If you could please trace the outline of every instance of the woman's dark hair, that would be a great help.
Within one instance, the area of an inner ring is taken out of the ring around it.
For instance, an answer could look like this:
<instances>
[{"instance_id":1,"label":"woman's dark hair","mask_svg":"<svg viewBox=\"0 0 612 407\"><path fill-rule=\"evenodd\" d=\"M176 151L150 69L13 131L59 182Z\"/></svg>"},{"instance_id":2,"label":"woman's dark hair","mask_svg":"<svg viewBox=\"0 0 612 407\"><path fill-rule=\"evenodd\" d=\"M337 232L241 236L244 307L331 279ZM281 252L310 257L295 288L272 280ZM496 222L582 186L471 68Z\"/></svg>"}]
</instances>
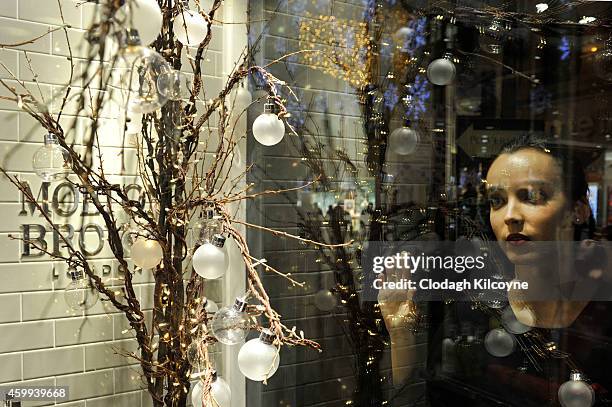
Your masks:
<instances>
[{"instance_id":1,"label":"woman's dark hair","mask_svg":"<svg viewBox=\"0 0 612 407\"><path fill-rule=\"evenodd\" d=\"M564 189L567 196L571 198L573 202L581 201L587 203L588 185L583 167L579 160L571 149L564 145L554 144L548 142L543 138L529 134L523 134L504 146L499 154L510 154L525 149L532 149L537 150L552 156L560 167L564 184Z\"/></svg>"}]
</instances>

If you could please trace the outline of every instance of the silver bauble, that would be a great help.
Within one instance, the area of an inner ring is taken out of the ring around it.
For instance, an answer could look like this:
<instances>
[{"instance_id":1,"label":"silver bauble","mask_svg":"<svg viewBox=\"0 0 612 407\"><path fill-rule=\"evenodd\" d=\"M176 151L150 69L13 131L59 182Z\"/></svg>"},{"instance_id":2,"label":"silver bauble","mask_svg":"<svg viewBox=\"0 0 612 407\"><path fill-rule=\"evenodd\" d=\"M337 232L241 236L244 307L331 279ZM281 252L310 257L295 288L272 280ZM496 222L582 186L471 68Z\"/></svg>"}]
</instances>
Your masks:
<instances>
[{"instance_id":1,"label":"silver bauble","mask_svg":"<svg viewBox=\"0 0 612 407\"><path fill-rule=\"evenodd\" d=\"M531 330L531 327L520 322L516 317L512 308L510 306L506 307L501 316L501 320L502 324L507 331L514 334L523 334Z\"/></svg>"},{"instance_id":2,"label":"silver bauble","mask_svg":"<svg viewBox=\"0 0 612 407\"><path fill-rule=\"evenodd\" d=\"M484 346L488 353L496 357L505 357L509 355L514 351L516 344L516 340L514 336L506 331L502 328L497 328L488 332L484 340Z\"/></svg>"},{"instance_id":3,"label":"silver bauble","mask_svg":"<svg viewBox=\"0 0 612 407\"><path fill-rule=\"evenodd\" d=\"M591 386L582 380L579 373L574 372L571 379L560 386L558 390L558 398L562 407L590 407L594 404L595 398L594 392Z\"/></svg>"},{"instance_id":4,"label":"silver bauble","mask_svg":"<svg viewBox=\"0 0 612 407\"><path fill-rule=\"evenodd\" d=\"M411 128L406 126L402 126L392 131L389 137L388 143L388 147L389 151L394 152L400 155L407 155L411 154L416 150L419 140L419 135L415 130Z\"/></svg>"},{"instance_id":5,"label":"silver bauble","mask_svg":"<svg viewBox=\"0 0 612 407\"><path fill-rule=\"evenodd\" d=\"M430 63L427 69L427 76L430 82L436 85L443 86L450 84L454 80L456 73L456 68L454 64L450 59L446 58L440 58L435 60Z\"/></svg>"}]
</instances>

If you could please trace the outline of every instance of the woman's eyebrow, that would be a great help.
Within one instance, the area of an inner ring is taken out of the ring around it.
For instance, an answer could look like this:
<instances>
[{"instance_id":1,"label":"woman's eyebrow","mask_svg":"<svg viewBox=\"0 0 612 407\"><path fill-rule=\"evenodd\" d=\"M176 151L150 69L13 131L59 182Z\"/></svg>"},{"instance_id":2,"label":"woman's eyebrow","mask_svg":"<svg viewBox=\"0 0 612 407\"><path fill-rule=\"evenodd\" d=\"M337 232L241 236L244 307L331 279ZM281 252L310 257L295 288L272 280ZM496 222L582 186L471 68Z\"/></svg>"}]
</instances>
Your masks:
<instances>
[{"instance_id":1,"label":"woman's eyebrow","mask_svg":"<svg viewBox=\"0 0 612 407\"><path fill-rule=\"evenodd\" d=\"M527 187L542 187L553 188L557 186L558 185L557 183L546 180L534 179L530 179L526 180L522 180L515 183L515 185L511 186L516 189L516 188Z\"/></svg>"},{"instance_id":2,"label":"woman's eyebrow","mask_svg":"<svg viewBox=\"0 0 612 407\"><path fill-rule=\"evenodd\" d=\"M524 185L534 186L553 186L557 184L548 180L536 179L528 179L526 180L521 180L516 182L512 182L511 185L492 185L487 183L487 191L504 191L509 188L515 188L520 187Z\"/></svg>"},{"instance_id":3,"label":"woman's eyebrow","mask_svg":"<svg viewBox=\"0 0 612 407\"><path fill-rule=\"evenodd\" d=\"M487 184L486 192L490 193L505 191L506 189L507 188L503 186L493 185Z\"/></svg>"}]
</instances>

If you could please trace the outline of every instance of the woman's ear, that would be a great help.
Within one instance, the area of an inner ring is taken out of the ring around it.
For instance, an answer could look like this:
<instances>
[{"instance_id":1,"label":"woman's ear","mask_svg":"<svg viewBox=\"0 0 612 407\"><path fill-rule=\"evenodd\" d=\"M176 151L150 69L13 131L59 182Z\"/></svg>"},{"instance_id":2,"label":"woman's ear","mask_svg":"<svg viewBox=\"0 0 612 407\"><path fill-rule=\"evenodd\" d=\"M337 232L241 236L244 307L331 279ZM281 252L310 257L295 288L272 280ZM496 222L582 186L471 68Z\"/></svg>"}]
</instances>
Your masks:
<instances>
[{"instance_id":1,"label":"woman's ear","mask_svg":"<svg viewBox=\"0 0 612 407\"><path fill-rule=\"evenodd\" d=\"M574 224L582 224L588 222L591 214L591 209L588 201L584 200L580 200L575 203L574 208Z\"/></svg>"}]
</instances>

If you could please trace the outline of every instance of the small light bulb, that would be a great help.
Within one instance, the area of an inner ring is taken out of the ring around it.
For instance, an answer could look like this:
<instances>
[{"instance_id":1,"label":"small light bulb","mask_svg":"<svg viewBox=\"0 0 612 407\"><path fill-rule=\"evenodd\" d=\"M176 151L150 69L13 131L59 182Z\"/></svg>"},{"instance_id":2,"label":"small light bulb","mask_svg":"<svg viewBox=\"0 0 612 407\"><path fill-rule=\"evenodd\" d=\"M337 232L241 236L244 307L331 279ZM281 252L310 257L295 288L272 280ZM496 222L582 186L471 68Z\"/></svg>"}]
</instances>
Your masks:
<instances>
[{"instance_id":1,"label":"small light bulb","mask_svg":"<svg viewBox=\"0 0 612 407\"><path fill-rule=\"evenodd\" d=\"M548 9L549 7L547 3L540 3L536 4L536 9L537 13L542 13Z\"/></svg>"},{"instance_id":2,"label":"small light bulb","mask_svg":"<svg viewBox=\"0 0 612 407\"><path fill-rule=\"evenodd\" d=\"M274 103L266 103L264 107L264 113L258 116L254 122L252 130L255 138L259 143L266 146L270 146L278 144L283 139L285 132L285 127L284 123L276 114L272 113L274 107Z\"/></svg>"},{"instance_id":3,"label":"small light bulb","mask_svg":"<svg viewBox=\"0 0 612 407\"><path fill-rule=\"evenodd\" d=\"M44 137L44 145L35 152L32 159L32 165L35 172L43 181L48 182L60 180L66 178L70 173L72 169L72 159L68 151L59 144L57 137L53 134L49 133Z\"/></svg>"},{"instance_id":4,"label":"small light bulb","mask_svg":"<svg viewBox=\"0 0 612 407\"><path fill-rule=\"evenodd\" d=\"M581 16L583 17L579 20L579 24L588 24L593 23L596 19L595 17L589 16Z\"/></svg>"},{"instance_id":5,"label":"small light bulb","mask_svg":"<svg viewBox=\"0 0 612 407\"><path fill-rule=\"evenodd\" d=\"M279 357L279 351L277 347L273 345L275 336L270 330L264 329L261 333L260 337L251 340L245 343L241 348L238 355L238 363L240 371L249 379L255 381L261 381L266 380L270 377L277 371L280 362Z\"/></svg>"},{"instance_id":6,"label":"small light bulb","mask_svg":"<svg viewBox=\"0 0 612 407\"><path fill-rule=\"evenodd\" d=\"M197 274L206 279L216 279L222 277L227 271L229 264L229 259L224 244L226 239L221 234L215 234L210 242L206 242L196 249L192 259L193 267Z\"/></svg>"},{"instance_id":7,"label":"small light bulb","mask_svg":"<svg viewBox=\"0 0 612 407\"><path fill-rule=\"evenodd\" d=\"M179 42L187 46L198 46L205 39L207 32L207 24L205 19L198 13L188 9L188 1L184 1L183 4L182 9L175 18L173 22L173 31Z\"/></svg>"},{"instance_id":8,"label":"small light bulb","mask_svg":"<svg viewBox=\"0 0 612 407\"><path fill-rule=\"evenodd\" d=\"M64 295L65 300L69 308L75 311L80 311L92 308L98 302L99 295L97 291L90 283L89 279L84 277L83 271L70 268L69 271L71 277L71 281L67 287L65 288Z\"/></svg>"},{"instance_id":9,"label":"small light bulb","mask_svg":"<svg viewBox=\"0 0 612 407\"><path fill-rule=\"evenodd\" d=\"M220 342L229 345L234 345L243 341L248 333L250 328L250 322L248 314L246 312L247 303L244 298L238 297L232 307L224 307L216 312L211 323L211 330L216 339Z\"/></svg>"},{"instance_id":10,"label":"small light bulb","mask_svg":"<svg viewBox=\"0 0 612 407\"><path fill-rule=\"evenodd\" d=\"M163 250L158 241L140 237L131 245L131 257L134 264L143 269L150 269L159 265L163 258Z\"/></svg>"}]
</instances>

